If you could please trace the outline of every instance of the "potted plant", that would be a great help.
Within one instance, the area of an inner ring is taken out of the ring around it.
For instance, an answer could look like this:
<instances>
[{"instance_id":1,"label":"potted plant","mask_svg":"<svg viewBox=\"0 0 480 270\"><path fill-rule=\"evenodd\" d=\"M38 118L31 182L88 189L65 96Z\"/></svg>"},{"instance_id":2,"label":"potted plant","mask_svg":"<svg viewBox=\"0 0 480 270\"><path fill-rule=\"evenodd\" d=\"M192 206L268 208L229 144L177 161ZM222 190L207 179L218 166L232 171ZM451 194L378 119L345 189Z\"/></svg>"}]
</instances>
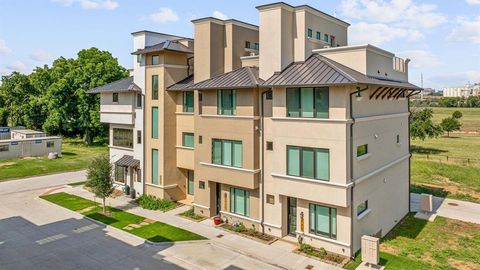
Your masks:
<instances>
[{"instance_id":1,"label":"potted plant","mask_svg":"<svg viewBox=\"0 0 480 270\"><path fill-rule=\"evenodd\" d=\"M220 216L218 215L214 217L213 220L215 225L219 225L223 222Z\"/></svg>"}]
</instances>

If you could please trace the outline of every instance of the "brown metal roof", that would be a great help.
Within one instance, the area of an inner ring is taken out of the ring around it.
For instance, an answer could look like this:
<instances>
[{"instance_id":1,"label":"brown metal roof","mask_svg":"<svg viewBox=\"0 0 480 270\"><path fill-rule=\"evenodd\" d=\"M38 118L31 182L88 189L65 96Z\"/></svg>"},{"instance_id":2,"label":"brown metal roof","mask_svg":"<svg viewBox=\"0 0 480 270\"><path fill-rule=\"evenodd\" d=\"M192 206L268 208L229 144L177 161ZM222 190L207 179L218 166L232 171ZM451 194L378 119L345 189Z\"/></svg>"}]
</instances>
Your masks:
<instances>
[{"instance_id":1,"label":"brown metal roof","mask_svg":"<svg viewBox=\"0 0 480 270\"><path fill-rule=\"evenodd\" d=\"M182 91L189 90L189 87L193 86L194 78L192 74L184 79L168 87L167 90L176 91Z\"/></svg>"},{"instance_id":2,"label":"brown metal roof","mask_svg":"<svg viewBox=\"0 0 480 270\"><path fill-rule=\"evenodd\" d=\"M305 62L295 62L285 68L282 72L276 73L265 82L264 82L262 86L270 87L275 86L323 86L336 85L359 84L366 84L384 86L399 87L417 90L421 88L407 82L402 82L393 80L381 79L367 76L341 64L317 54L313 54Z\"/></svg>"},{"instance_id":3,"label":"brown metal roof","mask_svg":"<svg viewBox=\"0 0 480 270\"><path fill-rule=\"evenodd\" d=\"M133 80L133 76L131 76L126 78L112 82L108 84L94 88L90 90L86 91L86 93L94 94L98 93L117 92L141 92L141 88L134 83Z\"/></svg>"},{"instance_id":4,"label":"brown metal roof","mask_svg":"<svg viewBox=\"0 0 480 270\"><path fill-rule=\"evenodd\" d=\"M145 54L147 53L161 51L165 50L181 52L186 53L193 53L192 49L184 45L176 40L168 40L151 46L147 46L143 49L134 52L130 54L134 55Z\"/></svg>"},{"instance_id":5,"label":"brown metal roof","mask_svg":"<svg viewBox=\"0 0 480 270\"><path fill-rule=\"evenodd\" d=\"M236 88L234 89L243 88L252 88L260 86L264 82L259 77L258 67L244 67L228 72L200 82L188 87L188 89L196 90L209 89L217 89Z\"/></svg>"},{"instance_id":6,"label":"brown metal roof","mask_svg":"<svg viewBox=\"0 0 480 270\"><path fill-rule=\"evenodd\" d=\"M134 157L129 155L125 155L114 163L118 166L133 167L137 167L140 165L140 161L139 160L132 158Z\"/></svg>"}]
</instances>

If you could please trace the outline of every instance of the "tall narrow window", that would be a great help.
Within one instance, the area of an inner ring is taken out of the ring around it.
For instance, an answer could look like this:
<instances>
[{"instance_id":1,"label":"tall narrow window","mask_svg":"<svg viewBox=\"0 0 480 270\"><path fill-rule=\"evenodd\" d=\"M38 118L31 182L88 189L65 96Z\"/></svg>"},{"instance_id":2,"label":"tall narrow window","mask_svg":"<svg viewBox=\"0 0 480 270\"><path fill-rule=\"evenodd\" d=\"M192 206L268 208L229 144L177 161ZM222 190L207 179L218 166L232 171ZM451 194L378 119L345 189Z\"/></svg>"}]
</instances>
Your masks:
<instances>
[{"instance_id":1,"label":"tall narrow window","mask_svg":"<svg viewBox=\"0 0 480 270\"><path fill-rule=\"evenodd\" d=\"M122 166L115 165L115 181L121 183L125 183L126 177L126 167Z\"/></svg>"},{"instance_id":2,"label":"tall narrow window","mask_svg":"<svg viewBox=\"0 0 480 270\"><path fill-rule=\"evenodd\" d=\"M187 194L192 195L194 195L194 171L188 170L187 173Z\"/></svg>"},{"instance_id":3,"label":"tall narrow window","mask_svg":"<svg viewBox=\"0 0 480 270\"><path fill-rule=\"evenodd\" d=\"M254 50L259 50L259 43L254 43Z\"/></svg>"},{"instance_id":4,"label":"tall narrow window","mask_svg":"<svg viewBox=\"0 0 480 270\"><path fill-rule=\"evenodd\" d=\"M159 180L158 161L158 150L156 149L152 149L152 180L151 178L152 184L158 185L159 184Z\"/></svg>"},{"instance_id":5,"label":"tall narrow window","mask_svg":"<svg viewBox=\"0 0 480 270\"><path fill-rule=\"evenodd\" d=\"M136 97L136 107L138 108L142 108L142 94L137 94Z\"/></svg>"},{"instance_id":6,"label":"tall narrow window","mask_svg":"<svg viewBox=\"0 0 480 270\"><path fill-rule=\"evenodd\" d=\"M158 111L158 107L152 107L152 138L154 139L158 139L159 133L158 127L159 123Z\"/></svg>"},{"instance_id":7,"label":"tall narrow window","mask_svg":"<svg viewBox=\"0 0 480 270\"><path fill-rule=\"evenodd\" d=\"M142 140L142 134L141 130L137 130L137 144L141 144Z\"/></svg>"},{"instance_id":8,"label":"tall narrow window","mask_svg":"<svg viewBox=\"0 0 480 270\"><path fill-rule=\"evenodd\" d=\"M183 133L182 136L182 146L189 147L193 148L194 146L194 134L192 133Z\"/></svg>"},{"instance_id":9,"label":"tall narrow window","mask_svg":"<svg viewBox=\"0 0 480 270\"><path fill-rule=\"evenodd\" d=\"M160 59L159 55L153 55L152 58L152 65L159 65L160 63Z\"/></svg>"},{"instance_id":10,"label":"tall narrow window","mask_svg":"<svg viewBox=\"0 0 480 270\"><path fill-rule=\"evenodd\" d=\"M313 34L313 33L312 29L307 29L307 36L308 38L312 38Z\"/></svg>"},{"instance_id":11,"label":"tall narrow window","mask_svg":"<svg viewBox=\"0 0 480 270\"><path fill-rule=\"evenodd\" d=\"M286 97L287 101L287 117L294 117L317 118L329 118L329 89L325 87L319 87L317 88L287 88L287 93Z\"/></svg>"},{"instance_id":12,"label":"tall narrow window","mask_svg":"<svg viewBox=\"0 0 480 270\"><path fill-rule=\"evenodd\" d=\"M185 91L187 92L183 92L183 112L194 112L194 92L192 91Z\"/></svg>"},{"instance_id":13,"label":"tall narrow window","mask_svg":"<svg viewBox=\"0 0 480 270\"><path fill-rule=\"evenodd\" d=\"M152 75L152 100L158 100L159 84L159 76L157 75Z\"/></svg>"},{"instance_id":14,"label":"tall narrow window","mask_svg":"<svg viewBox=\"0 0 480 270\"><path fill-rule=\"evenodd\" d=\"M242 162L243 157L242 142L240 141L213 139L212 142L212 163L215 164L228 166L239 167L243 167L243 160Z\"/></svg>"},{"instance_id":15,"label":"tall narrow window","mask_svg":"<svg viewBox=\"0 0 480 270\"><path fill-rule=\"evenodd\" d=\"M329 35L328 34L324 34L324 41L328 43L329 41Z\"/></svg>"},{"instance_id":16,"label":"tall narrow window","mask_svg":"<svg viewBox=\"0 0 480 270\"><path fill-rule=\"evenodd\" d=\"M113 93L112 96L112 100L113 102L118 103L119 101L119 97L118 93Z\"/></svg>"},{"instance_id":17,"label":"tall narrow window","mask_svg":"<svg viewBox=\"0 0 480 270\"><path fill-rule=\"evenodd\" d=\"M218 90L217 93L217 113L220 115L235 115L236 113L236 90Z\"/></svg>"},{"instance_id":18,"label":"tall narrow window","mask_svg":"<svg viewBox=\"0 0 480 270\"><path fill-rule=\"evenodd\" d=\"M250 192L242 189L234 188L230 188L230 212L240 215L247 216L247 218L250 214L249 207L250 209Z\"/></svg>"},{"instance_id":19,"label":"tall narrow window","mask_svg":"<svg viewBox=\"0 0 480 270\"><path fill-rule=\"evenodd\" d=\"M309 221L309 227L310 233L315 234L334 239L336 239L337 234L336 209L314 204L309 204L309 212L310 216Z\"/></svg>"},{"instance_id":20,"label":"tall narrow window","mask_svg":"<svg viewBox=\"0 0 480 270\"><path fill-rule=\"evenodd\" d=\"M304 177L313 179L329 181L329 149L307 148L295 146L287 146L287 175Z\"/></svg>"},{"instance_id":21,"label":"tall narrow window","mask_svg":"<svg viewBox=\"0 0 480 270\"><path fill-rule=\"evenodd\" d=\"M250 49L251 48L251 44L250 41L246 41L245 44L245 48Z\"/></svg>"},{"instance_id":22,"label":"tall narrow window","mask_svg":"<svg viewBox=\"0 0 480 270\"><path fill-rule=\"evenodd\" d=\"M321 33L317 31L316 34L316 38L317 40L321 40Z\"/></svg>"}]
</instances>

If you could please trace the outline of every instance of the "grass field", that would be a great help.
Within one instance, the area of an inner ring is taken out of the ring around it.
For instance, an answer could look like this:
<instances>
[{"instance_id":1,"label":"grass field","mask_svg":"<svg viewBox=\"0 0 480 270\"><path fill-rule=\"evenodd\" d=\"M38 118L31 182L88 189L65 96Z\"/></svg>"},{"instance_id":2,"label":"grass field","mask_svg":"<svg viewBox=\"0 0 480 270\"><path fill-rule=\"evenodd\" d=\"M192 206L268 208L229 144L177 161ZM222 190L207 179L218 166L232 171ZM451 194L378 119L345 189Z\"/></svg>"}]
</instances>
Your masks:
<instances>
[{"instance_id":1,"label":"grass field","mask_svg":"<svg viewBox=\"0 0 480 270\"><path fill-rule=\"evenodd\" d=\"M454 111L458 110L462 112L463 116L461 119L462 126L461 131L469 132L473 131L480 132L480 108L446 108L432 107L434 112L434 116L433 121L436 123L440 123L443 118L450 117Z\"/></svg>"},{"instance_id":2,"label":"grass field","mask_svg":"<svg viewBox=\"0 0 480 270\"><path fill-rule=\"evenodd\" d=\"M415 218L410 214L382 240L380 247L380 263L390 270L416 269L439 269L480 269L480 225L441 217L437 217L434 222L429 222ZM353 270L361 262L360 255L357 255L355 261L345 267Z\"/></svg>"},{"instance_id":3,"label":"grass field","mask_svg":"<svg viewBox=\"0 0 480 270\"><path fill-rule=\"evenodd\" d=\"M3 160L0 161L0 181L32 176L83 169L87 167L89 162L92 158L101 154L108 153L108 149L106 145L85 146L80 139L64 139L62 147L62 157L55 160L50 160L46 157Z\"/></svg>"},{"instance_id":4,"label":"grass field","mask_svg":"<svg viewBox=\"0 0 480 270\"><path fill-rule=\"evenodd\" d=\"M200 240L207 239L202 236L196 234L192 232L157 221L151 221L143 217L112 207L108 207L108 215L104 215L98 203L73 195L62 192L43 196L41 198L48 201L73 211L77 211L88 217L143 238L153 242L168 242L179 241Z\"/></svg>"}]
</instances>

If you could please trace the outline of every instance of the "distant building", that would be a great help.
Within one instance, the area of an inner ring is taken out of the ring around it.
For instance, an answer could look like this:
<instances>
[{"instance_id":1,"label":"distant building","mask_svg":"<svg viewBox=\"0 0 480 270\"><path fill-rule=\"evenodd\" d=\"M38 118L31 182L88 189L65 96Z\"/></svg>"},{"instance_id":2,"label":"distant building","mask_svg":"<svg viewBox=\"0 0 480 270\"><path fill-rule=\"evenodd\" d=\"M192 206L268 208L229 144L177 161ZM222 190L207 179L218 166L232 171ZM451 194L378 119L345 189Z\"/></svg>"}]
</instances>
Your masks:
<instances>
[{"instance_id":1,"label":"distant building","mask_svg":"<svg viewBox=\"0 0 480 270\"><path fill-rule=\"evenodd\" d=\"M445 97L463 97L476 96L480 96L480 83L471 84L469 83L465 85L460 87L450 87L444 88L443 95Z\"/></svg>"},{"instance_id":2,"label":"distant building","mask_svg":"<svg viewBox=\"0 0 480 270\"><path fill-rule=\"evenodd\" d=\"M16 127L12 128L6 127L0 127L0 160L4 159L24 157L28 157L45 156L52 152L61 153L62 139L56 136L47 136L46 133L38 131L26 129L23 127Z\"/></svg>"}]
</instances>

